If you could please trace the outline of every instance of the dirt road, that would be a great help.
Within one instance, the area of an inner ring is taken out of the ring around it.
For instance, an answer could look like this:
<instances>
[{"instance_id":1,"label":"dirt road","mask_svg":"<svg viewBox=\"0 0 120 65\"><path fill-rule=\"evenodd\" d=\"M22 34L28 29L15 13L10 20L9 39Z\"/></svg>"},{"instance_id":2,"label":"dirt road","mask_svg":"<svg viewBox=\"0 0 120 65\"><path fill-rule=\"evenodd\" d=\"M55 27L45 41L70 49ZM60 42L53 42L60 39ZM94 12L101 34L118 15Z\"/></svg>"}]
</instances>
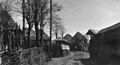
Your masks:
<instances>
[{"instance_id":1,"label":"dirt road","mask_svg":"<svg viewBox=\"0 0 120 65\"><path fill-rule=\"evenodd\" d=\"M88 55L87 56L84 56L84 53L81 53L81 52L71 52L69 56L66 56L66 57L60 57L60 58L52 58L52 61L48 62L48 65L84 65L81 63L82 62L74 59L80 59L81 58L87 57ZM84 56L84 57L83 57Z\"/></svg>"}]
</instances>

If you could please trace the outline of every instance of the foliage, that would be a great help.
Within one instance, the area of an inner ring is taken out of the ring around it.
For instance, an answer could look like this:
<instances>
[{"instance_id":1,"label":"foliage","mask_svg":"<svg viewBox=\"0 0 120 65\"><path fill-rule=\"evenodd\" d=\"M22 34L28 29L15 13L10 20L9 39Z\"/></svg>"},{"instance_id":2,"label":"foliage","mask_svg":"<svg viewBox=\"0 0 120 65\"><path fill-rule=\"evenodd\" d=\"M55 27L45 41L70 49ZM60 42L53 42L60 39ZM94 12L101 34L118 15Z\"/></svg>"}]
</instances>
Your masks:
<instances>
[{"instance_id":1,"label":"foliage","mask_svg":"<svg viewBox=\"0 0 120 65\"><path fill-rule=\"evenodd\" d=\"M2 56L2 61L3 65L20 65L20 63L19 54L14 52L13 53L7 52L5 52Z\"/></svg>"},{"instance_id":2,"label":"foliage","mask_svg":"<svg viewBox=\"0 0 120 65\"><path fill-rule=\"evenodd\" d=\"M31 49L27 49L25 52L25 50L21 52L20 56L21 54L20 58L21 56L21 64L24 65L45 65L46 61L46 59L47 59L45 54L43 50L42 49L42 48L35 47Z\"/></svg>"}]
</instances>

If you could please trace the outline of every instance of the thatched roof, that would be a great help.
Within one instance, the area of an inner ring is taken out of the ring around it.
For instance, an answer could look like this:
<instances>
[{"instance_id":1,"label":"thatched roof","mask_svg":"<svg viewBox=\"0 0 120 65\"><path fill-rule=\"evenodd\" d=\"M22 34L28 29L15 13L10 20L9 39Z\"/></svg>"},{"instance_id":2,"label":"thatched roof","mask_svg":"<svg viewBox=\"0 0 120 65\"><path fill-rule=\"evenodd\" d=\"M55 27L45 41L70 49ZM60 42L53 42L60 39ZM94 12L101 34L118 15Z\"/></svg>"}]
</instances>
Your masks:
<instances>
[{"instance_id":1,"label":"thatched roof","mask_svg":"<svg viewBox=\"0 0 120 65\"><path fill-rule=\"evenodd\" d=\"M104 33L108 31L113 30L119 28L120 28L120 22L118 23L106 28L99 31L98 34Z\"/></svg>"}]
</instances>

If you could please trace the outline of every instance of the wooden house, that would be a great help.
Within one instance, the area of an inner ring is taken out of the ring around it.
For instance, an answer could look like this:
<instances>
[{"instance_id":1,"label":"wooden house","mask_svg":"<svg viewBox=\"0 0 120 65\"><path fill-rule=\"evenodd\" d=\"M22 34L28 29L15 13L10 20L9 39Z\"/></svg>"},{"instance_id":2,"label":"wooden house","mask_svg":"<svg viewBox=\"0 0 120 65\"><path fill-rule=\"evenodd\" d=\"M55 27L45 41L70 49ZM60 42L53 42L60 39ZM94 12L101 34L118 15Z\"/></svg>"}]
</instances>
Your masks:
<instances>
[{"instance_id":1,"label":"wooden house","mask_svg":"<svg viewBox=\"0 0 120 65\"><path fill-rule=\"evenodd\" d=\"M11 52L18 50L19 47L20 49L20 46L21 42L20 44L21 38L20 40L21 36L20 33L21 35L21 29L20 28L10 15L7 11L1 11L0 9L0 58L1 60L0 61L1 63L4 62L3 58L6 57L6 54L12 54L9 52L13 51Z\"/></svg>"},{"instance_id":2,"label":"wooden house","mask_svg":"<svg viewBox=\"0 0 120 65\"><path fill-rule=\"evenodd\" d=\"M2 51L6 49L10 49L9 50L13 48L14 49L17 45L18 47L19 43L15 41L19 41L14 39L18 39L20 31L20 26L19 28L16 22L15 24L15 22L8 12L6 11L0 11L0 51Z\"/></svg>"},{"instance_id":3,"label":"wooden house","mask_svg":"<svg viewBox=\"0 0 120 65\"><path fill-rule=\"evenodd\" d=\"M84 51L84 47L86 46L87 41L86 37L79 32L78 32L72 37L71 42L71 51Z\"/></svg>"},{"instance_id":4,"label":"wooden house","mask_svg":"<svg viewBox=\"0 0 120 65\"><path fill-rule=\"evenodd\" d=\"M101 30L93 37L92 37L89 48L90 52L91 59L95 61L95 60L99 60L106 63L114 63L119 62L120 58L120 23L118 23L114 25Z\"/></svg>"},{"instance_id":5,"label":"wooden house","mask_svg":"<svg viewBox=\"0 0 120 65\"><path fill-rule=\"evenodd\" d=\"M68 41L68 43L69 41L71 45L72 36L69 34L67 34L62 38Z\"/></svg>"}]
</instances>

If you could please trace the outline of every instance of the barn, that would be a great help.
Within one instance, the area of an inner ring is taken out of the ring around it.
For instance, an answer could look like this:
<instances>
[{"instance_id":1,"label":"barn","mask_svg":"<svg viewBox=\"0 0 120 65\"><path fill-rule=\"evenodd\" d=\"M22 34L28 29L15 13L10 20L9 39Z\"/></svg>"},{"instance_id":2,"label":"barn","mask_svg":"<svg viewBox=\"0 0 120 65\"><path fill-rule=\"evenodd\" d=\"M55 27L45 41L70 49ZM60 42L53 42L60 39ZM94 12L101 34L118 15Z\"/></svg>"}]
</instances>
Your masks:
<instances>
[{"instance_id":1,"label":"barn","mask_svg":"<svg viewBox=\"0 0 120 65\"><path fill-rule=\"evenodd\" d=\"M79 32L78 32L72 37L71 42L71 51L84 51L84 47L86 46L87 42L87 41L86 37Z\"/></svg>"},{"instance_id":2,"label":"barn","mask_svg":"<svg viewBox=\"0 0 120 65\"><path fill-rule=\"evenodd\" d=\"M96 60L106 63L118 63L120 59L120 23L118 23L114 25L101 30L95 35L93 36L90 42L89 50L90 50L91 59L96 62Z\"/></svg>"}]
</instances>

